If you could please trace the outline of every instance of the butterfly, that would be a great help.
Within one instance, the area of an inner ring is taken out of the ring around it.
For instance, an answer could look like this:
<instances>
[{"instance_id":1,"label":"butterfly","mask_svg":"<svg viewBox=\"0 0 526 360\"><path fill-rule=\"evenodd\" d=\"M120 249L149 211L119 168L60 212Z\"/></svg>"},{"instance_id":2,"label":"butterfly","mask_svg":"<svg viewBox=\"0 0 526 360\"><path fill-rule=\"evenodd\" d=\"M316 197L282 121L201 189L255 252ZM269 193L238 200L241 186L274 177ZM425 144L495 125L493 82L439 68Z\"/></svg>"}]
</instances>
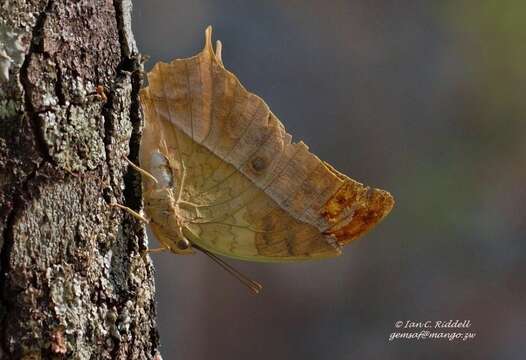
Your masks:
<instances>
[{"instance_id":1,"label":"butterfly","mask_svg":"<svg viewBox=\"0 0 526 360\"><path fill-rule=\"evenodd\" d=\"M393 197L386 191L365 186L341 173L311 153L303 142L292 142L292 137L262 99L245 88L233 73L226 69L222 60L222 44L218 40L214 49L212 45L212 29L209 25L205 32L205 44L201 53L189 58L157 63L147 75L149 85L141 90L140 96L145 122L139 154L140 166L132 165L143 174L143 193L146 218L139 214L134 214L146 221L163 248L177 254L192 254L196 249L205 253L257 293L261 286L246 278L223 261L219 256L251 261L282 262L328 258L340 255L342 247L362 235L387 215L394 205Z\"/></svg>"}]
</instances>

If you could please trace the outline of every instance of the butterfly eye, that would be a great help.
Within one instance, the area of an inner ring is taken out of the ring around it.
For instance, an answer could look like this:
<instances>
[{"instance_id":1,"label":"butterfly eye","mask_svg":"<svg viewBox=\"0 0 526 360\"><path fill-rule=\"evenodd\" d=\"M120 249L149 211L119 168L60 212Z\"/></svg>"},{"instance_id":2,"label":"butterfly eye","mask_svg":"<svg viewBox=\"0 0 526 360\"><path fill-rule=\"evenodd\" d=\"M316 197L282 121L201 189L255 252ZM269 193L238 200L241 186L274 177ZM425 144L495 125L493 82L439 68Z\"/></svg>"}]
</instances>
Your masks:
<instances>
[{"instance_id":1,"label":"butterfly eye","mask_svg":"<svg viewBox=\"0 0 526 360\"><path fill-rule=\"evenodd\" d=\"M190 246L190 242L185 238L181 238L176 244L179 250L185 250L189 248Z\"/></svg>"}]
</instances>

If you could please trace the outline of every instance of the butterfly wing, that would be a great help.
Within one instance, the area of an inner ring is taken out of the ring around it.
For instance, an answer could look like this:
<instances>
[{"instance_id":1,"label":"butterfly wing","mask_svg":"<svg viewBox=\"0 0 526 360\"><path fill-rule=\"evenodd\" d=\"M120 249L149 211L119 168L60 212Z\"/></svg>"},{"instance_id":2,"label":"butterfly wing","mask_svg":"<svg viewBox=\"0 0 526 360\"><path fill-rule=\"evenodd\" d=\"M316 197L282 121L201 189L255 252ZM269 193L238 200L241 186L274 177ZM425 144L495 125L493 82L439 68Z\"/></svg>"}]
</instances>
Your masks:
<instances>
[{"instance_id":1,"label":"butterfly wing","mask_svg":"<svg viewBox=\"0 0 526 360\"><path fill-rule=\"evenodd\" d=\"M158 63L148 75L149 86L140 92L148 130L150 122L155 131L144 131L153 148L163 141L167 142L177 180L175 187L182 185L182 168L186 168L182 197L184 211L189 220L185 232L190 239L207 250L222 255L253 261L283 261L330 257L340 254L340 247L363 234L388 214L394 203L392 196L386 191L367 187L340 173L311 153L303 142L293 143L290 135L262 99L246 90L235 76L224 68L219 54L213 50L211 43L211 27L206 30L206 43L202 52L193 57L168 63ZM148 168L141 155L141 166Z\"/></svg>"}]
</instances>

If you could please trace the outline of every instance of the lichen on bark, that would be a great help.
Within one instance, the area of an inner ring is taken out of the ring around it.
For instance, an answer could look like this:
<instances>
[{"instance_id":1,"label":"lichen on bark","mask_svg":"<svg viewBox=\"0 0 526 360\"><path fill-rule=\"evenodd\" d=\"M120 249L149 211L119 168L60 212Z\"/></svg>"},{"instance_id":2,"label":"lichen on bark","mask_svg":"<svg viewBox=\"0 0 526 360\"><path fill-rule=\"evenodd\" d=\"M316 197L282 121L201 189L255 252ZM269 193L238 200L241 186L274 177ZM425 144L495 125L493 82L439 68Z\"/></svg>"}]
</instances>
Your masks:
<instances>
[{"instance_id":1,"label":"lichen on bark","mask_svg":"<svg viewBox=\"0 0 526 360\"><path fill-rule=\"evenodd\" d=\"M127 0L104 1L12 0L0 5L0 214L0 359L45 359L49 358L94 359L150 359L157 353L158 341L155 320L153 270L148 257L143 254L145 239L144 228L126 214L110 206L111 202L120 202L138 210L142 205L138 175L128 170L124 156L136 161L142 122L138 99L142 66L129 24L131 5ZM107 99L96 92L97 88L104 89Z\"/></svg>"}]
</instances>

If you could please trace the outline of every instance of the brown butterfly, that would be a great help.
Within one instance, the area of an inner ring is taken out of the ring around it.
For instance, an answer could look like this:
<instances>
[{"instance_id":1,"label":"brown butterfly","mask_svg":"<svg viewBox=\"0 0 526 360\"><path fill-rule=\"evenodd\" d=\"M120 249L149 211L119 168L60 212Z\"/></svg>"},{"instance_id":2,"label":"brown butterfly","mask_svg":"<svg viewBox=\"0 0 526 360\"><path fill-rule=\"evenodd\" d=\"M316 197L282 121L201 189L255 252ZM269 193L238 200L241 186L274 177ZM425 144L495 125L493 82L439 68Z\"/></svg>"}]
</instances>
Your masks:
<instances>
[{"instance_id":1,"label":"brown butterfly","mask_svg":"<svg viewBox=\"0 0 526 360\"><path fill-rule=\"evenodd\" d=\"M148 74L148 85L140 94L145 120L140 152L140 168L136 167L143 175L145 209L147 221L163 248L177 254L190 254L197 248L226 268L256 292L261 287L226 265L217 255L252 261L281 262L327 258L340 255L342 246L361 236L387 215L394 205L393 197L386 191L368 187L342 174L310 152L303 142L294 143L282 124L262 99L246 90L234 74L225 69L221 57L221 42L217 41L215 51L212 46L212 28L207 27L204 49L195 56L166 63L158 62Z\"/></svg>"}]
</instances>

